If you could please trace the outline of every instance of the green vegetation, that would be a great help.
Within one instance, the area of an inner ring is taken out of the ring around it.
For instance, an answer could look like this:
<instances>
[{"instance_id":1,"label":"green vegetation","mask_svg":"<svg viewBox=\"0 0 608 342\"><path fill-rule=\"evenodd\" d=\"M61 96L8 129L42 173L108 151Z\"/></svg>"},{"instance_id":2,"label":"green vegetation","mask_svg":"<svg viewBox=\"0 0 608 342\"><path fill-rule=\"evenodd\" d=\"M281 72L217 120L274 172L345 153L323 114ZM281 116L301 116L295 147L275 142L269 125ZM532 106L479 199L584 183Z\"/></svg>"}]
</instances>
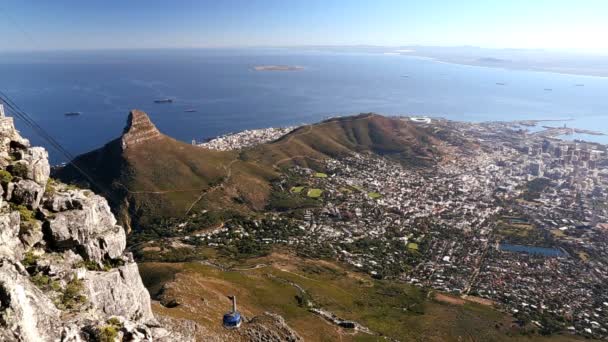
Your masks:
<instances>
[{"instance_id":1,"label":"green vegetation","mask_svg":"<svg viewBox=\"0 0 608 342\"><path fill-rule=\"evenodd\" d=\"M17 210L20 214L21 221L26 222L31 222L35 220L35 214L34 212L23 205L15 205L11 203L12 208L13 210Z\"/></svg>"},{"instance_id":2,"label":"green vegetation","mask_svg":"<svg viewBox=\"0 0 608 342\"><path fill-rule=\"evenodd\" d=\"M11 182L13 178L12 174L5 170L0 170L0 182L5 184Z\"/></svg>"},{"instance_id":3,"label":"green vegetation","mask_svg":"<svg viewBox=\"0 0 608 342\"><path fill-rule=\"evenodd\" d=\"M10 171L13 176L24 178L27 176L28 170L27 165L23 163L15 163L10 166Z\"/></svg>"},{"instance_id":4,"label":"green vegetation","mask_svg":"<svg viewBox=\"0 0 608 342\"><path fill-rule=\"evenodd\" d=\"M40 289L48 291L48 290L59 291L61 290L61 286L59 282L50 278L50 277L41 273L38 273L31 277L31 282L35 285Z\"/></svg>"},{"instance_id":5,"label":"green vegetation","mask_svg":"<svg viewBox=\"0 0 608 342\"><path fill-rule=\"evenodd\" d=\"M66 286L63 290L63 292L59 299L58 306L61 309L67 309L71 310L82 304L87 301L87 297L81 294L84 289L84 286L81 280L74 277Z\"/></svg>"},{"instance_id":6,"label":"green vegetation","mask_svg":"<svg viewBox=\"0 0 608 342\"><path fill-rule=\"evenodd\" d=\"M411 242L407 244L407 247L408 249L418 251L419 249L419 245L416 243Z\"/></svg>"},{"instance_id":7,"label":"green vegetation","mask_svg":"<svg viewBox=\"0 0 608 342\"><path fill-rule=\"evenodd\" d=\"M83 267L90 271L108 271L114 268L125 265L123 259L108 259L103 261L102 265L94 261L90 260L83 260L76 263L73 267L79 268Z\"/></svg>"},{"instance_id":8,"label":"green vegetation","mask_svg":"<svg viewBox=\"0 0 608 342\"><path fill-rule=\"evenodd\" d=\"M348 194L352 193L352 189L346 188L347 187L342 187L338 190L343 193Z\"/></svg>"},{"instance_id":9,"label":"green vegetation","mask_svg":"<svg viewBox=\"0 0 608 342\"><path fill-rule=\"evenodd\" d=\"M551 187L553 183L550 179L546 178L536 178L526 184L526 188L523 195L523 199L527 201L533 201L539 198L542 192Z\"/></svg>"},{"instance_id":10,"label":"green vegetation","mask_svg":"<svg viewBox=\"0 0 608 342\"><path fill-rule=\"evenodd\" d=\"M361 187L356 185L352 185L352 189L353 188L358 191L360 192L364 192L366 190Z\"/></svg>"},{"instance_id":11,"label":"green vegetation","mask_svg":"<svg viewBox=\"0 0 608 342\"><path fill-rule=\"evenodd\" d=\"M292 187L291 190L292 193L301 193L304 189L306 187L302 186L295 186L297 187Z\"/></svg>"},{"instance_id":12,"label":"green vegetation","mask_svg":"<svg viewBox=\"0 0 608 342\"><path fill-rule=\"evenodd\" d=\"M327 174L319 172L318 172L314 174L314 177L317 178L327 178L328 176Z\"/></svg>"},{"instance_id":13,"label":"green vegetation","mask_svg":"<svg viewBox=\"0 0 608 342\"><path fill-rule=\"evenodd\" d=\"M35 255L32 251L29 251L25 253L24 258L22 261L23 266L27 268L31 267L36 265L39 258L39 257Z\"/></svg>"},{"instance_id":14,"label":"green vegetation","mask_svg":"<svg viewBox=\"0 0 608 342\"><path fill-rule=\"evenodd\" d=\"M525 219L517 218L503 218L497 222L497 227L496 231L502 242L517 244L551 247L553 244L553 239L559 236L552 232L551 234L546 234L545 230L536 228L534 225L523 222L529 222ZM515 223L508 223L510 222L517 222Z\"/></svg>"},{"instance_id":15,"label":"green vegetation","mask_svg":"<svg viewBox=\"0 0 608 342\"><path fill-rule=\"evenodd\" d=\"M45 194L49 196L51 196L56 193L56 187L57 183L53 178L49 178L45 187Z\"/></svg>"},{"instance_id":16,"label":"green vegetation","mask_svg":"<svg viewBox=\"0 0 608 342\"><path fill-rule=\"evenodd\" d=\"M447 304L430 300L426 290L395 281L373 279L368 276L354 273L339 265L323 261L305 260L286 255L273 254L272 258L257 258L253 260L245 260L234 266L248 271L225 271L196 263L183 264L180 273L194 285L190 287L179 287L177 294L187 303L198 303L201 296L210 301L209 310L216 307L214 300L226 288L233 289L238 296L242 308L256 314L271 311L283 316L287 323L305 339L313 341L376 341L380 335L384 339L439 341L460 341L475 336L481 341L518 341L519 328L511 328L512 318L487 306L471 302L460 305ZM310 307L321 308L341 318L357 322L373 331L376 336L359 333L353 335L340 333L339 329L309 311ZM184 306L168 310L158 306L159 313L192 320L209 327L207 317L211 314L221 317L223 307L218 305L219 311L199 313L193 312ZM147 271L154 271L161 265L155 264L140 269L145 280ZM531 341L540 341L536 335L522 340ZM271 264L261 268L251 268L254 264ZM279 261L280 267L274 266L271 260ZM300 291L293 283L299 285L305 292Z\"/></svg>"},{"instance_id":17,"label":"green vegetation","mask_svg":"<svg viewBox=\"0 0 608 342\"><path fill-rule=\"evenodd\" d=\"M309 189L307 196L311 198L319 198L323 194L323 190L322 189L318 189L314 188L313 189Z\"/></svg>"},{"instance_id":18,"label":"green vegetation","mask_svg":"<svg viewBox=\"0 0 608 342\"><path fill-rule=\"evenodd\" d=\"M98 341L101 342L115 342L118 337L118 329L113 325L107 325L99 329L98 334Z\"/></svg>"},{"instance_id":19,"label":"green vegetation","mask_svg":"<svg viewBox=\"0 0 608 342\"><path fill-rule=\"evenodd\" d=\"M107 320L108 324L113 326L118 327L122 326L119 319L115 317L109 317L111 318Z\"/></svg>"},{"instance_id":20,"label":"green vegetation","mask_svg":"<svg viewBox=\"0 0 608 342\"><path fill-rule=\"evenodd\" d=\"M380 193L376 192L369 192L368 195L370 198L375 199L381 198L383 196Z\"/></svg>"},{"instance_id":21,"label":"green vegetation","mask_svg":"<svg viewBox=\"0 0 608 342\"><path fill-rule=\"evenodd\" d=\"M312 200L309 198L300 195L302 192L283 192L277 189L274 189L271 194L268 205L267 204L267 209L271 210L282 211L287 211L297 209L306 208L317 207L318 205L317 201Z\"/></svg>"}]
</instances>

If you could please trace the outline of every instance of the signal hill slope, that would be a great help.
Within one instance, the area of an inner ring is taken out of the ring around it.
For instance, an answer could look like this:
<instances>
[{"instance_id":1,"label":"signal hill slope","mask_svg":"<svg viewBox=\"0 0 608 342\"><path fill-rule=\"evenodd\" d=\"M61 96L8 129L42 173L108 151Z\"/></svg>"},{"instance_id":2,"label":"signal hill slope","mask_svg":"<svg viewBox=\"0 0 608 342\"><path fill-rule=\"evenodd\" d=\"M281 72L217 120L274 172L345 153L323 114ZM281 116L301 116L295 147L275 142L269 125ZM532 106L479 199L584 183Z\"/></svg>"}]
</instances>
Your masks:
<instances>
[{"instance_id":1,"label":"signal hill slope","mask_svg":"<svg viewBox=\"0 0 608 342\"><path fill-rule=\"evenodd\" d=\"M357 116L332 119L317 124L300 127L276 141L237 151L215 151L184 143L160 133L144 112L134 109L129 115L127 125L122 135L101 148L78 157L70 164L57 173L58 177L68 182L89 182L74 166L94 175L94 184L88 184L107 195L119 217L119 221L129 227L135 227L166 218L180 217L203 210L235 210L240 212L259 211L266 207L271 191L270 183L289 165L300 165L315 168L321 168L319 161L328 157L339 158L354 153L374 153L392 158L412 167L429 168L442 159L445 153L441 148L442 140L426 127L397 118L390 118L374 114L364 114Z\"/></svg>"}]
</instances>

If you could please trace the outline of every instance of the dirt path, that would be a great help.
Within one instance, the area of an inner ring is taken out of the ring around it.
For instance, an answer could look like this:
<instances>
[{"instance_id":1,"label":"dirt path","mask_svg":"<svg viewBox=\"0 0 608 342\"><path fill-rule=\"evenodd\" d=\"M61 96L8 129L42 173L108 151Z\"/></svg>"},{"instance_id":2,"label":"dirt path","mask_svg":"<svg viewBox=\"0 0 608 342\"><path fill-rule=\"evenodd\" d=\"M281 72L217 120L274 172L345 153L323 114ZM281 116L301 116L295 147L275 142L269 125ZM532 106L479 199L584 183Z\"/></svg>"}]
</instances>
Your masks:
<instances>
[{"instance_id":1,"label":"dirt path","mask_svg":"<svg viewBox=\"0 0 608 342\"><path fill-rule=\"evenodd\" d=\"M226 171L226 176L223 181L219 184L203 190L199 196L197 198L190 206L184 215L188 215L192 209L207 193L223 187L225 183L229 181L232 176L232 165L238 161L239 161L238 157L235 157L228 165L228 167L224 166L224 168Z\"/></svg>"}]
</instances>

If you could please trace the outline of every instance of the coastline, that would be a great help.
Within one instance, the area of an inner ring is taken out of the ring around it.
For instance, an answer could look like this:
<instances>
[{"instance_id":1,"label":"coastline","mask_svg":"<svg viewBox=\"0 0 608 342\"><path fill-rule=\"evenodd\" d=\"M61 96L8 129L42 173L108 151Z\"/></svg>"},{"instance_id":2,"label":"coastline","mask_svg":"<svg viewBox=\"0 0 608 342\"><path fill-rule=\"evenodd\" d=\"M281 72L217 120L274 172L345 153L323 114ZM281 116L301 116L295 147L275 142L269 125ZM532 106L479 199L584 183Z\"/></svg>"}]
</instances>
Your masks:
<instances>
[{"instance_id":1,"label":"coastline","mask_svg":"<svg viewBox=\"0 0 608 342\"><path fill-rule=\"evenodd\" d=\"M577 71L569 71L562 68L551 68L539 66L521 66L510 64L512 65L501 64L489 65L488 63L484 63L472 61L463 61L423 54L416 54L415 51L405 53L383 53L384 55L391 56L404 56L428 60L440 63L476 67L507 70L510 71L521 71L538 72L574 76L597 78L601 78L603 79L608 78L608 70L605 70L593 72L585 72L581 70Z\"/></svg>"}]
</instances>

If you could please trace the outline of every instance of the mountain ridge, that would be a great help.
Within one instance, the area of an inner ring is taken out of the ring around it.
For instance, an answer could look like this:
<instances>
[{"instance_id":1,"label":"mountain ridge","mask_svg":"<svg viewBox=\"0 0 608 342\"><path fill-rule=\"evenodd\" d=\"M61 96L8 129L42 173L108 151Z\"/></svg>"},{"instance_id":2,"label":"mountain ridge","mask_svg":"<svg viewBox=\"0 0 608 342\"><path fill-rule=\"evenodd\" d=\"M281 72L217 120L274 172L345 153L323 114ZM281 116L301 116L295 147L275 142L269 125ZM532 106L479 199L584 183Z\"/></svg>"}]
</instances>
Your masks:
<instances>
[{"instance_id":1,"label":"mountain ridge","mask_svg":"<svg viewBox=\"0 0 608 342\"><path fill-rule=\"evenodd\" d=\"M441 159L443 152L436 147L442 144L441 139L434 136L426 127L398 118L391 118L372 113L330 119L319 123L300 127L275 141L236 151L221 151L211 150L178 141L161 133L143 111L131 110L122 135L101 148L81 155L56 174L59 178L68 182L81 182L85 181L74 166L102 176L95 180L102 185L101 191L114 200L114 209L123 224L129 227L141 226L159 219L180 217L203 210L232 210L238 212L247 212L264 210L271 194L271 183L288 165L311 166L318 169L323 169L322 161L328 158L341 158L357 153L373 153L391 158L413 168L428 168Z\"/></svg>"}]
</instances>

